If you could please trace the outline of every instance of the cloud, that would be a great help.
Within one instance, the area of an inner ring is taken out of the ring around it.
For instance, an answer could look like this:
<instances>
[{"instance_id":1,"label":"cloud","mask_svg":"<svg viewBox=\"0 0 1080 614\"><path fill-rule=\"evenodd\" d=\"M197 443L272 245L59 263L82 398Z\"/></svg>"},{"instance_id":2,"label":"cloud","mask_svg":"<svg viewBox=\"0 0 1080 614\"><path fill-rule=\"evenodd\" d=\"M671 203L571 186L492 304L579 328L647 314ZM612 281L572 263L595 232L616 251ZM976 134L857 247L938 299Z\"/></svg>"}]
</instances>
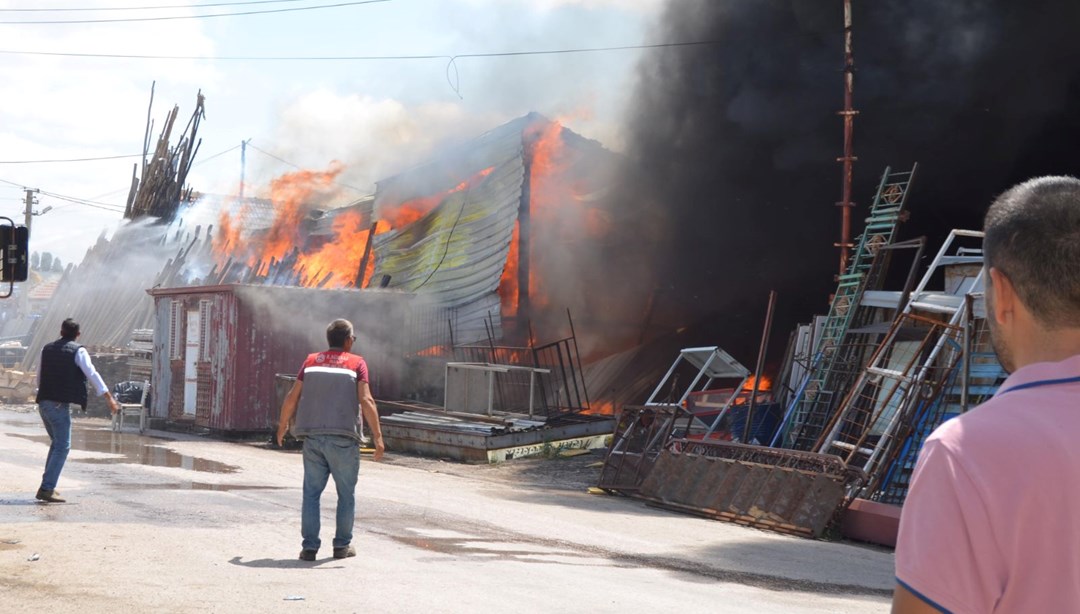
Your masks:
<instances>
[{"instance_id":1,"label":"cloud","mask_svg":"<svg viewBox=\"0 0 1080 614\"><path fill-rule=\"evenodd\" d=\"M187 121L198 87L212 88L224 78L216 66L198 61L86 58L58 56L5 54L0 62L0 82L6 83L4 104L0 106L0 161L83 158L135 154L141 150L151 83L158 81L153 117L157 131L173 103L181 104L181 121ZM4 50L61 53L98 53L164 55L213 55L215 42L205 34L198 19L151 22L87 24L0 25ZM123 206L135 159L55 164L0 164L0 179L51 192ZM84 206L41 195L39 209L52 205L53 211L34 219L30 249L58 253L65 262L79 260L100 232L116 227L121 213ZM5 18L24 20L100 19L136 15L132 13L5 13ZM0 213L23 223L22 190L16 186L0 183ZM145 6L142 0L85 0L79 8ZM0 2L0 7L28 6L24 3ZM169 15L185 14L185 10L170 10ZM162 14L140 11L139 17Z\"/></svg>"}]
</instances>

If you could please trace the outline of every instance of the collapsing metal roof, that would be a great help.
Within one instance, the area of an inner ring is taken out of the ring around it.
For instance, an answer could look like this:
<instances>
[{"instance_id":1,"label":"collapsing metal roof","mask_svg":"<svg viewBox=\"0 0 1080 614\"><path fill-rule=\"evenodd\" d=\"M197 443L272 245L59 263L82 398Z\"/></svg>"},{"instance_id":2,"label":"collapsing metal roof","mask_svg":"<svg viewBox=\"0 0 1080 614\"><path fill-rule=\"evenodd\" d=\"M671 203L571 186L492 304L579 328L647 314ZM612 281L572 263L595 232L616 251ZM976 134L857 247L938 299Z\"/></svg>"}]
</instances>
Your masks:
<instances>
[{"instance_id":1,"label":"collapsing metal roof","mask_svg":"<svg viewBox=\"0 0 1080 614\"><path fill-rule=\"evenodd\" d=\"M521 197L524 169L518 136L518 151L510 158L501 162L475 184L449 195L436 208L419 220L401 229L375 236L373 246L376 256L376 267L373 280L389 275L391 279L390 287L427 294L437 305L455 307L476 300L480 295L496 292L506 262Z\"/></svg>"}]
</instances>

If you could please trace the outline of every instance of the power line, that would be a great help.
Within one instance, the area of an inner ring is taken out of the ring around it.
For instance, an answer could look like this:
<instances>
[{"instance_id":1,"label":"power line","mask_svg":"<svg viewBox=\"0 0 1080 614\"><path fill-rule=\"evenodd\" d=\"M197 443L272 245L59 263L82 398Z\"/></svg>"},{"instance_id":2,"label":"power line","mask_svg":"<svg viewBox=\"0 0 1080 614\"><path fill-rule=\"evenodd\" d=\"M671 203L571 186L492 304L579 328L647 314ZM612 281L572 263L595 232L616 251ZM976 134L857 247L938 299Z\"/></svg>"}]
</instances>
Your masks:
<instances>
[{"instance_id":1,"label":"power line","mask_svg":"<svg viewBox=\"0 0 1080 614\"><path fill-rule=\"evenodd\" d=\"M41 195L62 200L76 204L97 208L113 212L123 213L125 209L124 207L107 203L101 203L78 198L74 197L66 196L42 190L40 193Z\"/></svg>"},{"instance_id":2,"label":"power line","mask_svg":"<svg viewBox=\"0 0 1080 614\"><path fill-rule=\"evenodd\" d=\"M95 157L67 159L52 159L30 160L8 160L0 161L0 164L28 164L51 163L58 163L81 162L109 160L138 157L142 157L142 154L131 154L129 155L122 155Z\"/></svg>"},{"instance_id":3,"label":"power line","mask_svg":"<svg viewBox=\"0 0 1080 614\"><path fill-rule=\"evenodd\" d=\"M49 192L40 189L37 193L55 198L82 205L99 208L116 212L123 213L124 208L119 206L106 203L102 203L71 197ZM6 180L0 178L0 183L18 187L21 189L26 189L26 185Z\"/></svg>"},{"instance_id":4,"label":"power line","mask_svg":"<svg viewBox=\"0 0 1080 614\"><path fill-rule=\"evenodd\" d=\"M253 145L249 141L248 147L260 153L299 170L305 170L304 168L259 148ZM367 195L367 191L361 189L354 186L337 181L333 181L338 185L351 189L359 193Z\"/></svg>"},{"instance_id":5,"label":"power line","mask_svg":"<svg viewBox=\"0 0 1080 614\"><path fill-rule=\"evenodd\" d=\"M0 25L35 25L58 24L81 24L120 23L181 20L240 16L305 11L390 2L394 0L356 0L358 1L300 7L246 11L227 13L216 13L197 15L187 15L156 17L119 18L109 19L61 20L40 20L0 21Z\"/></svg>"},{"instance_id":6,"label":"power line","mask_svg":"<svg viewBox=\"0 0 1080 614\"><path fill-rule=\"evenodd\" d=\"M193 163L192 166L193 167L199 166L208 162L216 158L240 148L242 145L236 145L234 146L203 159Z\"/></svg>"},{"instance_id":7,"label":"power line","mask_svg":"<svg viewBox=\"0 0 1080 614\"><path fill-rule=\"evenodd\" d=\"M586 53L712 45L720 41L690 41L680 42L583 48L456 54L402 55L309 56L191 56L167 55L76 53L12 50L0 50L0 54L121 59L239 61L386 61L409 60L429 60L434 59L451 60L471 58L506 57Z\"/></svg>"},{"instance_id":8,"label":"power line","mask_svg":"<svg viewBox=\"0 0 1080 614\"><path fill-rule=\"evenodd\" d=\"M123 7L88 7L66 8L0 8L0 13L13 12L101 12L176 9L203 8L229 6L256 5L302 2L307 0L250 0L235 2L220 2L200 4L167 5L151 6Z\"/></svg>"}]
</instances>

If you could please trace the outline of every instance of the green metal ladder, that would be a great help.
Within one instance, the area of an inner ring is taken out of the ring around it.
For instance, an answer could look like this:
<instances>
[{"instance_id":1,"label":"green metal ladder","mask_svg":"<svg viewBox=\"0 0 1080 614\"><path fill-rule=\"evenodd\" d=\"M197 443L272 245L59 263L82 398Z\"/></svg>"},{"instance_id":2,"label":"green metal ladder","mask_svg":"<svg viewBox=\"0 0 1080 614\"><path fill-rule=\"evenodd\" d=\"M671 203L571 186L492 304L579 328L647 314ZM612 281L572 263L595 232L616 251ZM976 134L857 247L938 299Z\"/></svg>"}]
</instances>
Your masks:
<instances>
[{"instance_id":1,"label":"green metal ladder","mask_svg":"<svg viewBox=\"0 0 1080 614\"><path fill-rule=\"evenodd\" d=\"M910 188L917 170L917 163L909 171L895 172L888 166L883 173L863 233L859 236L846 273L838 276L838 285L812 355L820 356L801 394L793 399L789 422L784 425L787 434L786 443L794 449L807 449L814 444L840 399L831 381L835 367L843 361L841 344L851 325L865 290L879 286L887 258L876 258L880 249L892 244L898 224L902 218Z\"/></svg>"}]
</instances>

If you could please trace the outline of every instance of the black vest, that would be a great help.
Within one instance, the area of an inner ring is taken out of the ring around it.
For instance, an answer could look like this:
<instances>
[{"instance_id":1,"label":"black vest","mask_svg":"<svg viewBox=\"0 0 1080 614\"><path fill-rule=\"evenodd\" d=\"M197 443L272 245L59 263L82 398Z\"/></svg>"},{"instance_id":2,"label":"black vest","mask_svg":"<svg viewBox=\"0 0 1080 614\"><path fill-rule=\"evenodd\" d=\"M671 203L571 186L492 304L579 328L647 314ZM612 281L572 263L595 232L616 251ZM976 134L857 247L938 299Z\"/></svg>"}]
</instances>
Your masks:
<instances>
[{"instance_id":1,"label":"black vest","mask_svg":"<svg viewBox=\"0 0 1080 614\"><path fill-rule=\"evenodd\" d=\"M40 377L36 402L49 401L78 404L85 410L88 399L86 384L86 377L76 363L75 359L77 351L82 347L73 341L61 338L43 347L39 369Z\"/></svg>"}]
</instances>

